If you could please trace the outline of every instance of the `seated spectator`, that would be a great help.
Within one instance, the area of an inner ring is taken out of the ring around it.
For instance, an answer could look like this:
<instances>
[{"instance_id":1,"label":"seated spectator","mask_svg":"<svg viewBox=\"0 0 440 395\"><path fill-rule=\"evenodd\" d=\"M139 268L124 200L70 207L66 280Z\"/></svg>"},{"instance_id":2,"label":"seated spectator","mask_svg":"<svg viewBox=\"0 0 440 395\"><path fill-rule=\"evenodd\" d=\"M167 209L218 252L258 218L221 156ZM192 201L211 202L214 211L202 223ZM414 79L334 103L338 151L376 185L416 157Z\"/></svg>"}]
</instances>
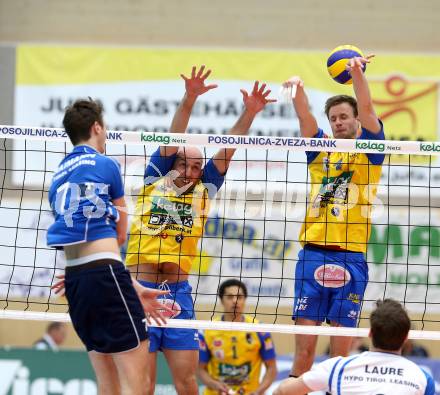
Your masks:
<instances>
[{"instance_id":1,"label":"seated spectator","mask_svg":"<svg viewBox=\"0 0 440 395\"><path fill-rule=\"evenodd\" d=\"M422 346L417 344L412 340L408 339L404 346L403 347L402 351L402 355L408 357L408 356L429 358L429 354L427 350Z\"/></svg>"},{"instance_id":2,"label":"seated spectator","mask_svg":"<svg viewBox=\"0 0 440 395\"><path fill-rule=\"evenodd\" d=\"M56 322L51 322L48 326L46 332L42 338L36 341L33 345L34 348L40 350L45 350L58 351L60 346L65 340L67 333L66 323Z\"/></svg>"}]
</instances>

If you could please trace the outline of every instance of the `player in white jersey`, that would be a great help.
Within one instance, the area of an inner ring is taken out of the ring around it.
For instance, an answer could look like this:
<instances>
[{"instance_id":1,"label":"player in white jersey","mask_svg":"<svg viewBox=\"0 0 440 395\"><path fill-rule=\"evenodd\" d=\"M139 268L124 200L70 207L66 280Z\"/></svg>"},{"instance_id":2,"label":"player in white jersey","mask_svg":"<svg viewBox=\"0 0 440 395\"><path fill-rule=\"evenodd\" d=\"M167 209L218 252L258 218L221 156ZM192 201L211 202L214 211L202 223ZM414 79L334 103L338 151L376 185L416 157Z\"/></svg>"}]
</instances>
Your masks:
<instances>
[{"instance_id":1,"label":"player in white jersey","mask_svg":"<svg viewBox=\"0 0 440 395\"><path fill-rule=\"evenodd\" d=\"M332 358L317 365L298 378L290 378L284 381L274 393L274 395L288 395L303 394L313 391L324 390L334 395L425 395L435 395L434 381L431 375L414 363L401 356L402 347L406 341L411 324L409 317L400 303L391 299L377 302L377 306L370 318L370 335L374 349L354 356Z\"/></svg>"}]
</instances>

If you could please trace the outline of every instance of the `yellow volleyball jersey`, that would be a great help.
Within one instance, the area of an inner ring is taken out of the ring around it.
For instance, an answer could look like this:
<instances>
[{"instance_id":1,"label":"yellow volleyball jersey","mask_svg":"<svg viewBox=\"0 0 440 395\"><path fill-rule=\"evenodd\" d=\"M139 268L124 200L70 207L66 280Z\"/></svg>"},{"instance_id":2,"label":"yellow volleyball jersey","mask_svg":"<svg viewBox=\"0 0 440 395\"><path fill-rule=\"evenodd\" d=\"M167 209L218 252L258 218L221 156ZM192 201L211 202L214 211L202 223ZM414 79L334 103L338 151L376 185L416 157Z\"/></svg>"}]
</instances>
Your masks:
<instances>
[{"instance_id":1,"label":"yellow volleyball jersey","mask_svg":"<svg viewBox=\"0 0 440 395\"><path fill-rule=\"evenodd\" d=\"M169 185L167 177L163 177L149 185L144 186L140 193L132 221L127 249L126 260L126 266L148 263L158 264L164 262L170 262L180 266L182 270L189 273L194 258L198 255L197 244L203 233L209 207L208 193L203 183L199 181L191 192L180 195Z\"/></svg>"},{"instance_id":2,"label":"yellow volleyball jersey","mask_svg":"<svg viewBox=\"0 0 440 395\"><path fill-rule=\"evenodd\" d=\"M261 369L263 361L272 359L276 357L273 343L269 333L265 333L234 331L207 330L199 335L200 343L200 362L207 363L207 369L210 376L214 379L225 383L238 394L248 394L256 390L259 386L259 381ZM219 392L206 388L203 395L217 395ZM252 317L244 315L244 321L250 323L255 322ZM220 321L222 317L215 317L214 321Z\"/></svg>"},{"instance_id":3,"label":"yellow volleyball jersey","mask_svg":"<svg viewBox=\"0 0 440 395\"><path fill-rule=\"evenodd\" d=\"M308 162L310 191L306 216L300 234L300 241L302 245L311 244L333 247L351 251L366 253L371 230L371 210L376 198L377 186L380 180L382 166L384 155L380 154L347 153L307 152ZM374 134L363 129L360 139L384 139L383 129L379 134ZM324 133L320 130L316 137L324 137Z\"/></svg>"}]
</instances>

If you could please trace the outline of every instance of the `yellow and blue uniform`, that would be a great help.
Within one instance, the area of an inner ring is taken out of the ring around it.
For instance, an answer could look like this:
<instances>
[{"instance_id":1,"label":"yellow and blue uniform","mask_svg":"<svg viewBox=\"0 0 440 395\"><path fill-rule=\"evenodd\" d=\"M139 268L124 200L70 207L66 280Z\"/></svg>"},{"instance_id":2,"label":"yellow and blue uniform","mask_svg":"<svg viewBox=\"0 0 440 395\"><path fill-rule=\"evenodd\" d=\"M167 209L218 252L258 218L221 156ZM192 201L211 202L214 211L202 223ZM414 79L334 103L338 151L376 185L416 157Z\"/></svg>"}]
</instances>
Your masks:
<instances>
[{"instance_id":1,"label":"yellow and blue uniform","mask_svg":"<svg viewBox=\"0 0 440 395\"><path fill-rule=\"evenodd\" d=\"M300 317L318 321L331 320L346 326L356 326L364 293L368 280L368 269L365 259L371 228L371 212L380 179L385 154L369 154L353 152L348 153L306 152L311 186L306 216L300 234L300 241L304 248L299 253L295 274L295 295L294 318ZM358 139L385 140L382 123L380 133L373 133L364 128ZM323 131L319 129L314 138L325 138Z\"/></svg>"},{"instance_id":2,"label":"yellow and blue uniform","mask_svg":"<svg viewBox=\"0 0 440 395\"><path fill-rule=\"evenodd\" d=\"M191 191L180 194L175 188L169 185L169 180L166 176L172 168L177 155L166 157L160 155L160 148L153 153L144 175L144 186L140 192L131 226L126 254L126 265L172 263L176 264L184 272L188 273L194 260L198 255L197 245L203 234L209 208L209 199L213 198L224 181L224 176L219 173L212 159L207 162L200 180ZM154 352L162 348L184 350L198 349L198 334L196 330L188 329L166 329L152 326L149 330L150 344L150 351ZM170 300L170 306L177 312L173 318L182 319L194 319L194 309L191 293L192 289L188 281L181 281L176 283L165 284L171 293L163 297ZM159 288L159 284L143 281L139 281L142 285L152 288Z\"/></svg>"},{"instance_id":3,"label":"yellow and blue uniform","mask_svg":"<svg viewBox=\"0 0 440 395\"><path fill-rule=\"evenodd\" d=\"M262 363L265 361L274 359L276 356L274 347L270 333L265 333L234 331L207 330L199 334L200 344L199 361L207 364L208 373L211 377L226 384L238 394L248 394L256 390L259 386L259 382ZM206 388L203 395L215 395L219 392ZM244 321L248 323L255 322L251 316L244 315ZM223 317L215 317L214 320L219 321Z\"/></svg>"}]
</instances>

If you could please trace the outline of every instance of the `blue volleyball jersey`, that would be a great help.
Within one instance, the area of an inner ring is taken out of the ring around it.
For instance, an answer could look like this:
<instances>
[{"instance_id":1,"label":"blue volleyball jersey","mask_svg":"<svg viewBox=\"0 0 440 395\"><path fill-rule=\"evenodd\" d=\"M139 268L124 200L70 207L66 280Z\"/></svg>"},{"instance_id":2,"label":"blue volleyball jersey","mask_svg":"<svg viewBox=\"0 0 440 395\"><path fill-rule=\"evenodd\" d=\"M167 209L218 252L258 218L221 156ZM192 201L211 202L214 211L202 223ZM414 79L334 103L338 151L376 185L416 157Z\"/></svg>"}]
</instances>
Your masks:
<instances>
[{"instance_id":1,"label":"blue volleyball jersey","mask_svg":"<svg viewBox=\"0 0 440 395\"><path fill-rule=\"evenodd\" d=\"M53 247L59 247L106 238L117 238L116 223L119 219L118 211L113 205L112 200L124 197L124 192L119 163L112 159L100 153L90 146L82 145L74 147L73 151L62 160L53 178L49 193L49 201L56 221L49 228L47 234L47 245Z\"/></svg>"}]
</instances>

